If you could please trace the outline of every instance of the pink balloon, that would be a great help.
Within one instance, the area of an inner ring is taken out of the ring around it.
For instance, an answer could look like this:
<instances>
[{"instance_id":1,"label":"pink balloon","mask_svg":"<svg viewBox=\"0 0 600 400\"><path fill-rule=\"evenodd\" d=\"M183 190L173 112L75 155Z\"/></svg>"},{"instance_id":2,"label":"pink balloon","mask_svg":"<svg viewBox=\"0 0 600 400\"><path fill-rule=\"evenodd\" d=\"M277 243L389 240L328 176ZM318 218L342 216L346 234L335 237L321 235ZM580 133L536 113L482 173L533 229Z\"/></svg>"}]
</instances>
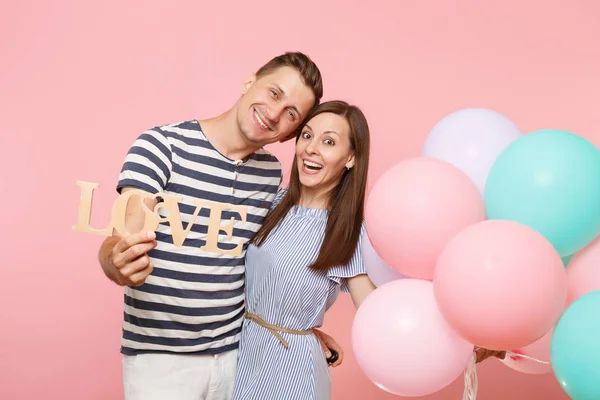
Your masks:
<instances>
[{"instance_id":1,"label":"pink balloon","mask_svg":"<svg viewBox=\"0 0 600 400\"><path fill-rule=\"evenodd\" d=\"M518 349L510 349L510 352L515 353L515 355L507 355L505 359L500 361L505 365L519 372L530 374L545 374L552 371L552 367L550 363L550 346L553 329L552 329L541 338L529 345Z\"/></svg>"},{"instance_id":2,"label":"pink balloon","mask_svg":"<svg viewBox=\"0 0 600 400\"><path fill-rule=\"evenodd\" d=\"M406 276L432 280L436 260L446 243L463 228L473 223L484 220L486 216L483 201L475 185L466 174L447 162L428 158L414 158L399 163L386 172L376 183L369 195L366 208L366 221L368 233L374 248L386 263Z\"/></svg>"},{"instance_id":3,"label":"pink balloon","mask_svg":"<svg viewBox=\"0 0 600 400\"><path fill-rule=\"evenodd\" d=\"M435 296L441 312L453 328L467 340L481 347L498 350L505 350L524 347L538 340L554 326L563 310L566 301L567 283L565 268L559 255L551 244L540 233L520 223L503 220L488 220L467 227L448 243L441 254L436 267L434 281Z\"/></svg>"},{"instance_id":4,"label":"pink balloon","mask_svg":"<svg viewBox=\"0 0 600 400\"><path fill-rule=\"evenodd\" d=\"M382 389L397 395L413 397L426 395L439 391L454 381L466 367L473 352L473 345L463 339L447 324L438 310L433 293L433 284L428 281L413 279L402 279L387 283L378 288L365 299L358 310L354 319L352 329L352 345L359 366L369 379Z\"/></svg>"},{"instance_id":5,"label":"pink balloon","mask_svg":"<svg viewBox=\"0 0 600 400\"><path fill-rule=\"evenodd\" d=\"M361 252L365 269L370 279L377 287L394 280L405 278L404 276L394 269L388 266L379 256L374 249L367 235L364 235L361 244Z\"/></svg>"},{"instance_id":6,"label":"pink balloon","mask_svg":"<svg viewBox=\"0 0 600 400\"><path fill-rule=\"evenodd\" d=\"M600 237L597 237L594 241L573 256L566 269L568 278L568 291L567 304L570 304L577 299L587 293L600 289Z\"/></svg>"}]
</instances>

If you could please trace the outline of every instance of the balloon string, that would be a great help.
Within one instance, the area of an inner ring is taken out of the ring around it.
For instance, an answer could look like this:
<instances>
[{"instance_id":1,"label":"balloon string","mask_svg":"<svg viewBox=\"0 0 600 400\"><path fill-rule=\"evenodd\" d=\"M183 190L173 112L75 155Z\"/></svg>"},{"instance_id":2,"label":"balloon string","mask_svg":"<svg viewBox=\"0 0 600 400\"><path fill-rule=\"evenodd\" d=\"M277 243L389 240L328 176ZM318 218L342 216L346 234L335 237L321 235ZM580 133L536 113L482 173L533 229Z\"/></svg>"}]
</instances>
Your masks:
<instances>
[{"instance_id":1,"label":"balloon string","mask_svg":"<svg viewBox=\"0 0 600 400\"><path fill-rule=\"evenodd\" d=\"M506 351L506 357L518 358L522 358L530 360L539 363L548 365L552 363L549 361L543 361L530 356L524 355L526 354L517 353L509 351ZM479 350L482 348L480 347L475 347L475 351Z\"/></svg>"},{"instance_id":2,"label":"balloon string","mask_svg":"<svg viewBox=\"0 0 600 400\"><path fill-rule=\"evenodd\" d=\"M462 400L476 400L476 397L478 389L478 379L476 367L477 354L475 351L469 361L467 367L464 372L464 390ZM515 353L510 351L506 351L506 357L518 357L534 361L539 363L546 364L550 364L550 362L543 361L527 355Z\"/></svg>"},{"instance_id":3,"label":"balloon string","mask_svg":"<svg viewBox=\"0 0 600 400\"><path fill-rule=\"evenodd\" d=\"M464 389L463 396L462 400L476 400L476 396L478 388L478 381L476 367L476 353L474 352L465 370L464 375Z\"/></svg>"},{"instance_id":4,"label":"balloon string","mask_svg":"<svg viewBox=\"0 0 600 400\"><path fill-rule=\"evenodd\" d=\"M551 364L551 362L549 361L544 361L537 359L533 357L522 354L506 351L506 357L522 358L530 360L538 363L545 364Z\"/></svg>"}]
</instances>

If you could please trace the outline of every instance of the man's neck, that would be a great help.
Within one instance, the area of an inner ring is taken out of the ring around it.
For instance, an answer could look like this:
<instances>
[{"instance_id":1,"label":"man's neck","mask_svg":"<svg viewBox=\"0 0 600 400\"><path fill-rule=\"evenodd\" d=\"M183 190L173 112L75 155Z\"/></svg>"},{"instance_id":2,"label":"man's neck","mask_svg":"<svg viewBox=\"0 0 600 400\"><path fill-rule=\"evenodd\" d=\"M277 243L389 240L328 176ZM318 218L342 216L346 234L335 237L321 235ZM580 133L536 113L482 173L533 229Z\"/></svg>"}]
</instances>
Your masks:
<instances>
[{"instance_id":1,"label":"man's neck","mask_svg":"<svg viewBox=\"0 0 600 400\"><path fill-rule=\"evenodd\" d=\"M213 147L223 155L228 158L234 160L243 160L245 159L260 148L253 145L245 141L239 129L236 119L235 109L233 108L216 117L200 121L201 127L203 132Z\"/></svg>"}]
</instances>

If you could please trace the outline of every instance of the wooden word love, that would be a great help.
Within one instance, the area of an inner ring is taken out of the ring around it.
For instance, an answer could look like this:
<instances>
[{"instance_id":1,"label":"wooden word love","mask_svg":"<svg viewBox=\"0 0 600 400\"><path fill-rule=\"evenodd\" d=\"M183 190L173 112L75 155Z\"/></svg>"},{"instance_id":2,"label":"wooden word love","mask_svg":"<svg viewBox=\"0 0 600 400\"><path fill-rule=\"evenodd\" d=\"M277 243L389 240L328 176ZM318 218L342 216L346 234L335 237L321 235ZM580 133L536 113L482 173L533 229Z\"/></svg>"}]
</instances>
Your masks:
<instances>
[{"instance_id":1,"label":"wooden word love","mask_svg":"<svg viewBox=\"0 0 600 400\"><path fill-rule=\"evenodd\" d=\"M100 185L91 182L77 181L77 184L80 188L80 200L77 224L72 229L76 231L107 236L112 235L114 229L120 236L126 236L131 234L126 227L126 218L127 206L132 197L138 196L145 213L144 225L141 231L153 233L161 222L168 222L171 229L173 243L176 247L181 247L201 209L206 207L210 210L208 226L205 243L200 249L204 251L235 256L241 255L244 242L240 242L234 249L226 250L218 247L219 232L223 231L227 234L228 240L232 240L234 220L233 216L227 225L221 225L221 218L223 210L230 210L239 214L241 223L246 223L247 213L246 207L197 199L192 200L196 207L190 221L184 230L179 210L178 203L183 201L183 197L160 193L153 194L139 190L131 190L123 192L114 202L109 225L103 229L95 229L90 226L91 211L94 191ZM159 197L163 200L150 209L144 201L148 199L156 201ZM168 211L167 216L162 216L157 213L161 208Z\"/></svg>"}]
</instances>

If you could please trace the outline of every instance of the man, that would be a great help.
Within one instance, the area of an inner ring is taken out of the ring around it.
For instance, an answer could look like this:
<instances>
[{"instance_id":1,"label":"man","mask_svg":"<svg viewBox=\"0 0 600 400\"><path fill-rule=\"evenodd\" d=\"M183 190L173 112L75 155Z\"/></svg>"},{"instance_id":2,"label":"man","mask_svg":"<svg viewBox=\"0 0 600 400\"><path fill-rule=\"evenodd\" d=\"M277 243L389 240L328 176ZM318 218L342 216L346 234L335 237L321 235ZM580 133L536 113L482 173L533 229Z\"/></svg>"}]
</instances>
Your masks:
<instances>
[{"instance_id":1,"label":"man","mask_svg":"<svg viewBox=\"0 0 600 400\"><path fill-rule=\"evenodd\" d=\"M125 288L125 306L122 345L125 399L227 399L231 397L235 375L239 334L244 313L244 289L243 284L245 244L259 229L282 180L281 166L276 158L263 149L264 145L293 138L298 127L313 107L317 106L323 94L321 74L316 65L303 53L286 53L271 60L243 82L241 96L232 108L217 117L201 121L194 120L153 128L140 135L128 152L116 189L123 194L135 189L143 191L131 197L127 207L126 231L136 233L120 237L116 234L104 241L98 254L105 275ZM319 338L328 357L327 346L341 354L341 348L330 338L319 331ZM153 210L160 213L160 218L147 225Z\"/></svg>"}]
</instances>

